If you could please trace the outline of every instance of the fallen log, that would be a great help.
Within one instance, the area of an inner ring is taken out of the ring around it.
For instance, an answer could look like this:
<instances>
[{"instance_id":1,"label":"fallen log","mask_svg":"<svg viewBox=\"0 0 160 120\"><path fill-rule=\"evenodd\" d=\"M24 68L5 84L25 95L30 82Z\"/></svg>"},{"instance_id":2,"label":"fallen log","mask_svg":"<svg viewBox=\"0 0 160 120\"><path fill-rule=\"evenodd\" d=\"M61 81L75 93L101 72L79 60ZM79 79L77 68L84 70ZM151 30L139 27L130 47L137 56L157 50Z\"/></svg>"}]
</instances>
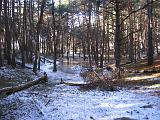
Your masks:
<instances>
[{"instance_id":1,"label":"fallen log","mask_svg":"<svg viewBox=\"0 0 160 120\"><path fill-rule=\"evenodd\" d=\"M11 87L7 87L0 89L0 98L2 98L10 95L19 91L21 91L25 89L27 89L35 85L41 84L47 82L48 81L47 76L47 75L45 72L44 75L41 77L37 79L32 81L25 84L22 84L17 86Z\"/></svg>"},{"instance_id":2,"label":"fallen log","mask_svg":"<svg viewBox=\"0 0 160 120\"><path fill-rule=\"evenodd\" d=\"M64 84L70 86L81 86L79 87L84 86L89 84L91 83L87 83L77 82L64 82L60 84Z\"/></svg>"},{"instance_id":3,"label":"fallen log","mask_svg":"<svg viewBox=\"0 0 160 120\"><path fill-rule=\"evenodd\" d=\"M63 81L62 77L61 80L60 84L64 84L70 86L83 86L87 84L88 84L90 83L82 82L76 82L66 81L68 82L64 81Z\"/></svg>"},{"instance_id":4,"label":"fallen log","mask_svg":"<svg viewBox=\"0 0 160 120\"><path fill-rule=\"evenodd\" d=\"M110 79L111 78L106 79L102 74L102 78L100 75L99 77L99 74L94 71L92 71L94 74L94 80L87 82L66 82L61 79L61 83L66 85L73 86L79 86L81 90L86 90L97 89L97 88L101 90L112 91L113 91L117 90L117 86L113 83L115 82Z\"/></svg>"},{"instance_id":5,"label":"fallen log","mask_svg":"<svg viewBox=\"0 0 160 120\"><path fill-rule=\"evenodd\" d=\"M116 87L110 84L107 84L106 81L102 80L97 80L90 82L86 83L76 82L64 82L64 81L60 83L63 84L70 86L76 86L80 87L81 90L88 90L100 88L98 89L102 90L111 91L115 91L116 89Z\"/></svg>"}]
</instances>

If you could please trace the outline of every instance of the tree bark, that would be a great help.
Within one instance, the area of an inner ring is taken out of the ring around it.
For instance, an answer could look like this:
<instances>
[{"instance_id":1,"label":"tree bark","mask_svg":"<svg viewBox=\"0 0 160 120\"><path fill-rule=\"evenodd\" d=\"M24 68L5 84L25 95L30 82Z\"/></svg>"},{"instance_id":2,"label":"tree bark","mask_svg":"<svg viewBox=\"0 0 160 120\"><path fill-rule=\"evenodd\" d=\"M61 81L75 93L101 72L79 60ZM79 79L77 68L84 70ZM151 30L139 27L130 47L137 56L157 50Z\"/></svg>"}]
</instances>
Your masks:
<instances>
[{"instance_id":1,"label":"tree bark","mask_svg":"<svg viewBox=\"0 0 160 120\"><path fill-rule=\"evenodd\" d=\"M3 62L2 53L2 39L4 35L4 32L2 28L0 27L0 67L3 66ZM2 19L1 21L2 18L1 17L2 13L1 15L2 9L2 0L0 0L0 26L3 26L2 25Z\"/></svg>"},{"instance_id":2,"label":"tree bark","mask_svg":"<svg viewBox=\"0 0 160 120\"><path fill-rule=\"evenodd\" d=\"M152 65L153 63L153 53L154 55L153 45L152 30L152 19L153 21L152 15L153 17L152 12L152 0L147 0L148 6L148 56L147 54L148 58L148 65Z\"/></svg>"},{"instance_id":3,"label":"tree bark","mask_svg":"<svg viewBox=\"0 0 160 120\"><path fill-rule=\"evenodd\" d=\"M6 42L5 55L7 60L7 64L10 65L11 65L11 37L9 27L9 21L8 16L9 18L8 13L8 0L4 0L4 14L5 20L4 18L5 24L5 44Z\"/></svg>"},{"instance_id":4,"label":"tree bark","mask_svg":"<svg viewBox=\"0 0 160 120\"><path fill-rule=\"evenodd\" d=\"M56 28L55 23L55 8L54 4L55 4L53 0L52 3L53 4L52 8L53 6L52 10L53 22L52 20L53 28L53 35L54 49L54 54L53 67L53 72L56 72L57 70L57 66L56 62L57 58L57 40L59 36L58 37L59 31L58 29L57 32L57 36L56 38L55 32ZM59 18L59 20L60 20L60 19Z\"/></svg>"},{"instance_id":5,"label":"tree bark","mask_svg":"<svg viewBox=\"0 0 160 120\"><path fill-rule=\"evenodd\" d=\"M116 26L115 37L115 41L114 46L115 50L114 57L115 55L116 67L119 68L120 68L121 57L120 52L121 48L120 50L121 46L120 48L121 44L120 31L120 1L118 0L115 1L116 5L115 9L116 15Z\"/></svg>"},{"instance_id":6,"label":"tree bark","mask_svg":"<svg viewBox=\"0 0 160 120\"><path fill-rule=\"evenodd\" d=\"M40 16L38 22L36 26L37 31L37 35L36 38L37 36L36 43L35 57L33 68L33 72L36 73L37 71L37 67L38 65L38 70L40 70L40 64L38 64L38 59L40 62L39 55L40 52L39 47L39 38L40 30L43 19L43 15L45 7L46 1L47 0L43 0L42 3L41 7L41 11Z\"/></svg>"},{"instance_id":7,"label":"tree bark","mask_svg":"<svg viewBox=\"0 0 160 120\"><path fill-rule=\"evenodd\" d=\"M131 30L129 30L131 34L129 36L129 61L132 62L133 62L134 58L134 54L133 43L134 42L133 39L134 39L133 36L133 18L131 14L129 17L129 25L130 23L129 29ZM130 0L128 2L128 13L131 13L132 11L132 4Z\"/></svg>"},{"instance_id":8,"label":"tree bark","mask_svg":"<svg viewBox=\"0 0 160 120\"><path fill-rule=\"evenodd\" d=\"M89 66L92 71L92 66L91 55L91 51L90 47L91 41L91 19L92 5L90 0L88 6L89 7L88 14L89 19L88 17L87 30L88 28L87 35L87 48L88 54Z\"/></svg>"},{"instance_id":9,"label":"tree bark","mask_svg":"<svg viewBox=\"0 0 160 120\"><path fill-rule=\"evenodd\" d=\"M1 89L0 90L0 98L2 98L17 92L20 91L25 90L23 89L27 89L35 85L41 84L47 82L48 81L47 76L47 74L43 74L45 75L37 79L32 81L25 84L23 84L13 87L8 87Z\"/></svg>"}]
</instances>

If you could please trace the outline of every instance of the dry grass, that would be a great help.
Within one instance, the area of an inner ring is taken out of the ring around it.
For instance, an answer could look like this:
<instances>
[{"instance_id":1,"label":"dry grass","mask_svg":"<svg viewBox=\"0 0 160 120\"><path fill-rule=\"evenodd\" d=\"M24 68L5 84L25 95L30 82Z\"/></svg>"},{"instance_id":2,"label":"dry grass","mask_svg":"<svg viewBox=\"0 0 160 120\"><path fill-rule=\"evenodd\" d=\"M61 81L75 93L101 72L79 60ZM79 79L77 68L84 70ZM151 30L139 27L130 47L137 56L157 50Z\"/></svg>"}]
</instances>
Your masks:
<instances>
[{"instance_id":1,"label":"dry grass","mask_svg":"<svg viewBox=\"0 0 160 120\"><path fill-rule=\"evenodd\" d=\"M147 59L140 60L138 63L134 64L128 64L124 66L124 70L120 71L121 73L121 77L117 77L117 72L115 68L113 71L113 73L112 78L105 76L102 74L100 69L96 69L95 71L83 71L81 74L81 75L86 81L90 83L81 87L83 89L95 89L108 90L112 91L113 90L118 90L122 88L136 88L136 86L151 86L157 84L159 84L160 82L157 78L160 78L160 56L156 58L153 64L153 65L148 66L147 63ZM110 65L108 66L111 66L113 68L115 67L114 64Z\"/></svg>"},{"instance_id":2,"label":"dry grass","mask_svg":"<svg viewBox=\"0 0 160 120\"><path fill-rule=\"evenodd\" d=\"M139 61L138 63L134 64L129 64L125 66L126 69L132 71L152 71L150 70L155 71L160 71L160 56L155 59L153 64L151 65L147 65L147 60L145 59Z\"/></svg>"},{"instance_id":3,"label":"dry grass","mask_svg":"<svg viewBox=\"0 0 160 120\"><path fill-rule=\"evenodd\" d=\"M156 84L160 84L160 80L156 79L158 80L153 80L151 79L158 78L160 77L160 73L156 73L147 75L146 74L140 75L136 75L129 77L118 79L108 78L108 77L98 73L97 71L86 71L83 73L81 73L81 77L82 75L84 79L88 82L89 82L89 84L82 86L81 89L85 89L88 90L93 89L97 89L111 91L118 90L124 88L134 88L136 86L151 86Z\"/></svg>"}]
</instances>

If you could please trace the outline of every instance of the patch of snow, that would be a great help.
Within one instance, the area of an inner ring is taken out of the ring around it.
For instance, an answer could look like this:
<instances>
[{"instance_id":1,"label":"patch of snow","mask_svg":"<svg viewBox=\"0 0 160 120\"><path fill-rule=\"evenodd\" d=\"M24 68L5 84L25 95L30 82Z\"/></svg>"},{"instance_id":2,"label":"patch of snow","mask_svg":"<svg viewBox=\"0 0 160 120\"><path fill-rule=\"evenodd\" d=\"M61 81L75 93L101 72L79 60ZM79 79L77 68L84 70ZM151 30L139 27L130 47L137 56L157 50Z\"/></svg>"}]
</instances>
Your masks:
<instances>
[{"instance_id":1,"label":"patch of snow","mask_svg":"<svg viewBox=\"0 0 160 120\"><path fill-rule=\"evenodd\" d=\"M70 68L75 72L75 73L80 74L83 69L83 67L79 65L76 65Z\"/></svg>"},{"instance_id":2,"label":"patch of snow","mask_svg":"<svg viewBox=\"0 0 160 120\"><path fill-rule=\"evenodd\" d=\"M75 81L79 82L83 82L83 78L79 76L81 75L79 74L81 70L82 67L77 65L78 66L74 66L70 68L70 67L64 65L60 66L62 65L57 65L58 70L57 72L53 72L53 64L51 63L45 63L47 64L42 64L41 70L42 72L46 72L49 79L49 81L54 82L60 82L61 79L65 81L72 81L76 82Z\"/></svg>"},{"instance_id":3,"label":"patch of snow","mask_svg":"<svg viewBox=\"0 0 160 120\"><path fill-rule=\"evenodd\" d=\"M61 84L62 85L57 85L55 86L55 90L51 91L47 91L50 93L46 93L48 97L44 96L44 97L40 96L30 95L31 99L25 95L20 97L20 100L25 102L29 101L33 99L35 100L36 104L43 114L42 116L37 119L42 120L61 120L59 119L66 120L70 119L77 120L90 120L91 117L97 120L113 120L116 118L126 117L143 120L147 117L150 120L159 120L160 116L160 111L159 107L160 107L159 98L152 96L148 96L148 94L136 93L128 91L111 92L95 91L91 91L83 92L79 91L77 87L69 86L68 86ZM153 105L153 108L140 108L145 105L149 105L149 104ZM32 113L31 120L38 115L37 114L37 113ZM25 116L26 120L30 118ZM28 109L30 108L28 105ZM27 111L25 110L21 109L24 111Z\"/></svg>"},{"instance_id":4,"label":"patch of snow","mask_svg":"<svg viewBox=\"0 0 160 120\"><path fill-rule=\"evenodd\" d=\"M109 78L112 78L113 74L112 71L110 71L106 69L103 70L103 75Z\"/></svg>"},{"instance_id":5,"label":"patch of snow","mask_svg":"<svg viewBox=\"0 0 160 120\"><path fill-rule=\"evenodd\" d=\"M135 91L127 91L107 92L99 91L93 90L95 91L90 91L82 92L78 90L78 87L71 86L67 86L63 84L52 86L50 87L54 88L46 91L44 91L44 88L39 91L35 92L35 93L39 92L38 96L35 94L31 94L32 88L28 91L22 92L20 92L20 94L11 95L11 96L5 99L5 100L9 100L10 98L15 99L17 95L20 102L16 103L17 104L17 108L11 112L13 112L13 116L15 114L17 120L25 119L28 120L32 120L36 119L43 120L66 120L70 119L77 120L89 120L93 118L97 120L113 120L116 118L127 117L137 119L144 120L148 117L148 120L159 120L160 116L160 102L159 104L160 98L152 96L151 95L150 97L148 93L138 93ZM142 108L142 106L146 106L144 105L153 105L153 108ZM46 86L38 86L41 87L48 87ZM14 100L12 101L16 101L18 100ZM8 117L11 115L7 115ZM35 112L30 112L33 111Z\"/></svg>"},{"instance_id":6,"label":"patch of snow","mask_svg":"<svg viewBox=\"0 0 160 120\"><path fill-rule=\"evenodd\" d=\"M83 80L79 74L82 66L72 66L69 70L65 72L60 70L67 66L58 66L58 71L53 73L53 64L47 62L46 64L42 64L41 68L41 72L46 72L49 79L49 83L35 86L29 89L19 92L8 97L4 99L0 100L0 108L2 108L2 114L0 119L5 120L5 119L28 120L36 120L34 119L43 120L89 120L93 119L100 120L113 120L116 118L127 117L140 120L146 120L144 119L153 120L159 120L160 116L160 98L155 96L151 96L148 92L142 92L142 90L132 90L124 91L124 90L112 92L100 91L96 90L90 91L80 91L78 87L72 86L68 86L64 84L58 84L56 85L51 83L60 82L61 79L68 82L83 82ZM148 108L142 108L147 105L151 105L154 107ZM104 74L108 74L108 71L104 71Z\"/></svg>"}]
</instances>

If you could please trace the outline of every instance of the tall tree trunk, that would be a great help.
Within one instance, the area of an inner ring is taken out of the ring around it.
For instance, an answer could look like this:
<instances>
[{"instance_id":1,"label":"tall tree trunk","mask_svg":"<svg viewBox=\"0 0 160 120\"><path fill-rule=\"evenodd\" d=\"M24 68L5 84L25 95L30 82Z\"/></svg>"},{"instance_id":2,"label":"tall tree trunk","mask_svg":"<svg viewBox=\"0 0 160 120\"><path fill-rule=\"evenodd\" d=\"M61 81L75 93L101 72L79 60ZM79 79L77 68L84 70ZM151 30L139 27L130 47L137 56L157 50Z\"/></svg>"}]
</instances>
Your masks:
<instances>
[{"instance_id":1,"label":"tall tree trunk","mask_svg":"<svg viewBox=\"0 0 160 120\"><path fill-rule=\"evenodd\" d=\"M114 54L116 63L116 67L119 68L120 68L121 58L121 53L120 55L121 48L120 50L121 46L121 39L120 32L121 34L120 28L121 30L120 25L120 1L118 0L115 1L115 5L116 19L116 24L115 39L114 45L115 53Z\"/></svg>"},{"instance_id":2,"label":"tall tree trunk","mask_svg":"<svg viewBox=\"0 0 160 120\"><path fill-rule=\"evenodd\" d=\"M133 19L132 15L130 15L129 20L130 27L129 25L130 29L129 31L130 31L129 35L130 33L129 38L129 61L132 62L133 62L134 58L134 54L133 43L134 42L133 39L134 39L133 36L133 21L132 17ZM131 0L129 0L128 3L128 13L131 13L132 11L132 5Z\"/></svg>"},{"instance_id":3,"label":"tall tree trunk","mask_svg":"<svg viewBox=\"0 0 160 120\"><path fill-rule=\"evenodd\" d=\"M38 22L36 26L37 34L36 39L36 43L35 58L33 68L33 72L36 73L37 71L37 65L39 70L40 68L40 64L37 63L41 63L37 61L39 60L40 62L40 54L39 56L40 52L39 49L40 51L39 46L39 38L40 30L43 18L44 8L45 8L46 0L42 0L41 9L40 16Z\"/></svg>"},{"instance_id":4,"label":"tall tree trunk","mask_svg":"<svg viewBox=\"0 0 160 120\"><path fill-rule=\"evenodd\" d=\"M74 29L74 22L72 22L72 35L73 37L72 38L73 42L72 51L73 49L72 54L74 56L72 56L74 60L75 54L75 42Z\"/></svg>"},{"instance_id":5,"label":"tall tree trunk","mask_svg":"<svg viewBox=\"0 0 160 120\"><path fill-rule=\"evenodd\" d=\"M25 67L25 63L26 61L25 57L26 57L25 53L26 47L26 21L27 23L26 18L27 11L25 10L27 10L26 6L27 8L27 4L26 0L24 0L24 4L23 15L23 32L22 45L21 49L22 55L22 65L21 65L23 69Z\"/></svg>"},{"instance_id":6,"label":"tall tree trunk","mask_svg":"<svg viewBox=\"0 0 160 120\"><path fill-rule=\"evenodd\" d=\"M56 72L57 70L56 59L57 61L57 42L58 34L56 38L55 31L56 28L55 23L55 8L54 4L55 4L53 0L52 1L53 6L52 10L53 24L52 22L53 26L53 35L54 49L54 54L53 67L53 72ZM57 32L58 32L58 31L57 30Z\"/></svg>"},{"instance_id":7,"label":"tall tree trunk","mask_svg":"<svg viewBox=\"0 0 160 120\"><path fill-rule=\"evenodd\" d=\"M101 42L102 40L101 44L101 48L100 61L100 68L103 68L104 56L104 52L105 40L106 36L105 35L105 30L106 32L105 27L105 16L104 18L105 15L104 8L103 8L103 24L102 28L103 32L102 34L102 38ZM103 7L104 7L104 3L103 1Z\"/></svg>"},{"instance_id":8,"label":"tall tree trunk","mask_svg":"<svg viewBox=\"0 0 160 120\"><path fill-rule=\"evenodd\" d=\"M153 55L154 53L153 46L152 31L152 26L153 28L152 23L152 19L153 21L152 15L153 17L152 12L152 2L154 1L150 0L147 0L148 5L149 3L148 8L148 56L147 54L148 58L148 65L152 65L153 63Z\"/></svg>"},{"instance_id":9,"label":"tall tree trunk","mask_svg":"<svg viewBox=\"0 0 160 120\"><path fill-rule=\"evenodd\" d=\"M12 0L12 33L13 43L12 41L13 47L12 59L12 63L11 63L13 68L15 68L16 64L15 59L15 27L16 29L15 22L15 11L14 13L15 5L15 0Z\"/></svg>"},{"instance_id":10,"label":"tall tree trunk","mask_svg":"<svg viewBox=\"0 0 160 120\"><path fill-rule=\"evenodd\" d=\"M9 28L8 12L8 5L9 1L8 0L4 0L4 13L5 21L4 19L5 23L5 41L6 45L5 52L6 55L5 55L7 59L7 64L10 65L11 65L11 36Z\"/></svg>"},{"instance_id":11,"label":"tall tree trunk","mask_svg":"<svg viewBox=\"0 0 160 120\"><path fill-rule=\"evenodd\" d=\"M3 52L2 48L3 44L2 46L3 40L2 41L4 34L3 28L1 27L0 28L0 67L3 66L3 61L2 50ZM3 26L2 25L2 19L1 21L2 17L1 19L2 12L1 14L2 10L2 0L0 0L0 26Z\"/></svg>"},{"instance_id":12,"label":"tall tree trunk","mask_svg":"<svg viewBox=\"0 0 160 120\"><path fill-rule=\"evenodd\" d=\"M87 30L88 28L87 35L87 49L88 53L89 65L89 66L92 71L92 66L91 55L91 51L90 47L91 43L91 17L92 5L90 0L89 2L89 6L88 4L89 9L89 13L88 11L89 17L88 15L89 19L87 25Z\"/></svg>"}]
</instances>

